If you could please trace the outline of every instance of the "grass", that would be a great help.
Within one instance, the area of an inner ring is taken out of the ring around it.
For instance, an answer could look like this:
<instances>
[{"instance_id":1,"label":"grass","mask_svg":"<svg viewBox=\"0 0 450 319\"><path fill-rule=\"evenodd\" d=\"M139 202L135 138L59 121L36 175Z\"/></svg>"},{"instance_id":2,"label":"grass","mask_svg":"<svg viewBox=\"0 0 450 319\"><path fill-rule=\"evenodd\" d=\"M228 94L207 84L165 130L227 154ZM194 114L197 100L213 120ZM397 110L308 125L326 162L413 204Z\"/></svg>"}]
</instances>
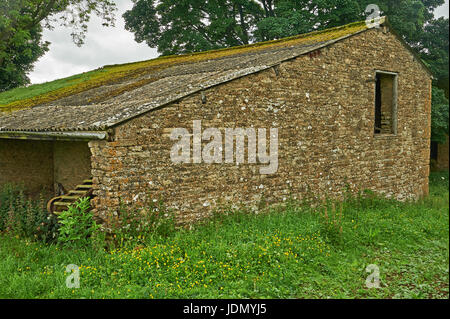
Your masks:
<instances>
[{"instance_id":1,"label":"grass","mask_svg":"<svg viewBox=\"0 0 450 319\"><path fill-rule=\"evenodd\" d=\"M5 106L15 101L28 99L36 96L68 86L77 84L88 80L94 74L100 72L99 70L95 70L88 72L79 74L65 78L52 81L40 84L36 84L26 87L22 87L16 88L0 93L0 106Z\"/></svg>"},{"instance_id":2,"label":"grass","mask_svg":"<svg viewBox=\"0 0 450 319\"><path fill-rule=\"evenodd\" d=\"M365 199L350 199L336 210L327 210L328 218L324 218L325 211L291 204L265 215L234 214L214 219L191 230L180 230L165 238L149 238L144 245L124 247L116 250L71 249L8 237L4 234L0 236L0 298L449 298L449 174L445 172L432 174L430 178L430 195L421 201L403 203L371 196ZM69 263L80 266L80 288L67 288L65 268ZM380 273L380 288L366 288L365 281L369 273L364 270L370 264L378 265ZM330 226L334 214L341 214L342 219L335 218L338 227Z\"/></svg>"}]
</instances>

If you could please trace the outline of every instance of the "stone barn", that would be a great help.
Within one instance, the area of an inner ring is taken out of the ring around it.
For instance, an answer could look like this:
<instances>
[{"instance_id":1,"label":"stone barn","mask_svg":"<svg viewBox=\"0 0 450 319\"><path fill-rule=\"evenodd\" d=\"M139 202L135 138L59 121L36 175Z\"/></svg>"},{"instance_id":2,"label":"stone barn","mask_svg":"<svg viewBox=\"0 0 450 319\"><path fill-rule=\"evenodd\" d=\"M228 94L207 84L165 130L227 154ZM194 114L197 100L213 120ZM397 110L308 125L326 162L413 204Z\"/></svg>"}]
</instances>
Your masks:
<instances>
[{"instance_id":1,"label":"stone barn","mask_svg":"<svg viewBox=\"0 0 450 319\"><path fill-rule=\"evenodd\" d=\"M159 58L143 62L108 66L68 79L61 87L2 106L4 110L17 110L0 116L0 184L23 181L31 192L46 191L60 194L62 189L69 195L65 202L73 201L86 188L93 189L92 207L100 219L118 209L120 203L142 205L150 198L163 200L166 206L174 210L180 222L190 222L202 217L221 205L256 207L263 201L269 204L308 197L339 197L346 190L371 190L399 200L416 199L427 194L430 156L431 73L384 19L379 26L369 27L363 22L278 40L219 50Z\"/></svg>"}]
</instances>

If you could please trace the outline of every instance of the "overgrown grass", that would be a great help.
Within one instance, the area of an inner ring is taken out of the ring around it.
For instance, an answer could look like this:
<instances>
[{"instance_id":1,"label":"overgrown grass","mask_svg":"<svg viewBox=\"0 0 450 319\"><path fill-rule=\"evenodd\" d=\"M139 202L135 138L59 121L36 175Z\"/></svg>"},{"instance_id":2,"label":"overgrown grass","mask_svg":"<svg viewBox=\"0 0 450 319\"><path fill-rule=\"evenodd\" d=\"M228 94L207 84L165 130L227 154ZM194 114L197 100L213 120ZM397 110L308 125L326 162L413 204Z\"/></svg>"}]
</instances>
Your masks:
<instances>
[{"instance_id":1,"label":"overgrown grass","mask_svg":"<svg viewBox=\"0 0 450 319\"><path fill-rule=\"evenodd\" d=\"M416 203L402 203L370 196L363 198L354 198L327 211L328 218L324 218L324 209L312 209L295 205L263 215L234 214L212 220L192 230L177 231L170 236L146 238L146 244L130 245L112 251L62 248L56 245L47 245L2 235L0 239L0 297L7 298L330 298L449 298L449 177L447 173L433 173L430 179L430 196ZM65 270L68 263L80 266L80 289L70 289L65 286L66 276ZM378 265L380 272L380 288L366 288L365 281L369 273L364 270L370 264ZM334 219L339 227L331 227ZM343 215L340 219L331 216Z\"/></svg>"},{"instance_id":2,"label":"overgrown grass","mask_svg":"<svg viewBox=\"0 0 450 319\"><path fill-rule=\"evenodd\" d=\"M16 88L0 93L0 107L8 104L15 101L27 99L62 88L68 86L73 85L89 80L91 76L97 73L101 72L101 70L95 70L83 73L75 75L69 77L48 82L40 84L36 84L25 87Z\"/></svg>"}]
</instances>

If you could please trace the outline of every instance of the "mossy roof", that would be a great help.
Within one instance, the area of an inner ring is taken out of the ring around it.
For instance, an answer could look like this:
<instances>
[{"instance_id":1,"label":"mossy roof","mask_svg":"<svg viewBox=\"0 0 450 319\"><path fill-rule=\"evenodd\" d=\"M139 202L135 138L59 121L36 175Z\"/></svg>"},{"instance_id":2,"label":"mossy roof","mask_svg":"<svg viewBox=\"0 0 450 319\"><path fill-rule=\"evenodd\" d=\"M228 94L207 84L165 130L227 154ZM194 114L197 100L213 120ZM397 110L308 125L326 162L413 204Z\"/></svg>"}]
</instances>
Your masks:
<instances>
[{"instance_id":1,"label":"mossy roof","mask_svg":"<svg viewBox=\"0 0 450 319\"><path fill-rule=\"evenodd\" d=\"M99 69L67 78L24 88L0 93L0 108L11 112L0 117L0 131L89 131L102 130L199 91L234 79L266 69L285 61L313 51L369 29L364 22L357 22L348 25L276 40L229 48L183 55L161 57L147 61L118 65L105 66Z\"/></svg>"}]
</instances>

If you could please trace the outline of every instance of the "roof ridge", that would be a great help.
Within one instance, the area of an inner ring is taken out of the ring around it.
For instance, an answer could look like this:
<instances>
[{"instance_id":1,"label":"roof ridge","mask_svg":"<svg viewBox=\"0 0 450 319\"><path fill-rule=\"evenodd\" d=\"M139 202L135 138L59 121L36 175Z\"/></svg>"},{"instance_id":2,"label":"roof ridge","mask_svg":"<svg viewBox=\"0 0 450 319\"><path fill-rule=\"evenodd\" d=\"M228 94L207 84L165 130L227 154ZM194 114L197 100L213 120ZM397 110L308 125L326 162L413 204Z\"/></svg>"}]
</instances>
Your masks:
<instances>
[{"instance_id":1,"label":"roof ridge","mask_svg":"<svg viewBox=\"0 0 450 319\"><path fill-rule=\"evenodd\" d=\"M161 56L152 59L140 61L118 64L105 65L97 69L120 66L131 65L150 61L168 59L194 56L207 54L221 52L230 51L238 49L250 48L262 46L269 44L281 43L286 41L305 38L325 33L333 32L333 31L345 29L350 27L366 25L366 21L358 21L347 24L330 28L303 33L278 39L263 41L235 46L195 52L189 53L177 54Z\"/></svg>"}]
</instances>

